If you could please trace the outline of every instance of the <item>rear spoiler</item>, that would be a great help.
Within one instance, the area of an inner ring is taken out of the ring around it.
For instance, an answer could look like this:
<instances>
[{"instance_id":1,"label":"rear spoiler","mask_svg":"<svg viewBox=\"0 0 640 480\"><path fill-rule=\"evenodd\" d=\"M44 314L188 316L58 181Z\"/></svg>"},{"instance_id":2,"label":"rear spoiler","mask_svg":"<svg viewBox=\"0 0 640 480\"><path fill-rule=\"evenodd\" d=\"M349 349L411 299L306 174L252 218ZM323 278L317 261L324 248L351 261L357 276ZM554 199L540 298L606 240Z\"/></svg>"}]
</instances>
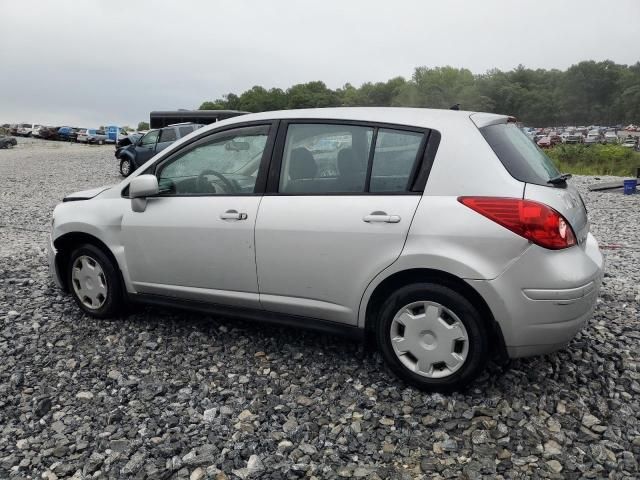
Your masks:
<instances>
[{"instance_id":1,"label":"rear spoiler","mask_svg":"<svg viewBox=\"0 0 640 480\"><path fill-rule=\"evenodd\" d=\"M470 118L477 128L487 127L485 126L507 123L514 123L517 121L515 117L503 115L487 113L471 113Z\"/></svg>"}]
</instances>

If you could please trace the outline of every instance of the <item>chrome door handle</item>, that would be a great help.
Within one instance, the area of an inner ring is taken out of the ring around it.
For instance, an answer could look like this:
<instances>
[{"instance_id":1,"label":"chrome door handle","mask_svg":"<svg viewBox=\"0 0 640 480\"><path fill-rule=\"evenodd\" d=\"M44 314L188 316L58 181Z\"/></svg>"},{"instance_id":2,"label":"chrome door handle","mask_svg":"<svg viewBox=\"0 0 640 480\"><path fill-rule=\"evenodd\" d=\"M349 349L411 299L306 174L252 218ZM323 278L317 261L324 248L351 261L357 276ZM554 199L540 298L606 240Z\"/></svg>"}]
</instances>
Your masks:
<instances>
[{"instance_id":1,"label":"chrome door handle","mask_svg":"<svg viewBox=\"0 0 640 480\"><path fill-rule=\"evenodd\" d=\"M228 210L222 214L221 213L220 218L224 220L246 220L248 216L247 215L246 213L242 213L235 210Z\"/></svg>"},{"instance_id":2,"label":"chrome door handle","mask_svg":"<svg viewBox=\"0 0 640 480\"><path fill-rule=\"evenodd\" d=\"M365 216L363 219L364 222L371 223L377 222L384 223L398 223L401 221L401 217L397 215L388 215L384 212L373 212L370 214Z\"/></svg>"}]
</instances>

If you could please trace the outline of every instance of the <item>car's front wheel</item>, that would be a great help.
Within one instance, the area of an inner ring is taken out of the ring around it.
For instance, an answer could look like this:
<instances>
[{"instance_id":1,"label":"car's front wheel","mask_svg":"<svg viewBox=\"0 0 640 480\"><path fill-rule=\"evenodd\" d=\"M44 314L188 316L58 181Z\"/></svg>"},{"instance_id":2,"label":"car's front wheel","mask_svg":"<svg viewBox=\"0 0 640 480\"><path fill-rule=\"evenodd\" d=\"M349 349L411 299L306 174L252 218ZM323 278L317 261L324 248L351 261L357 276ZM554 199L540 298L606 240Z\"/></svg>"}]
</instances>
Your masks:
<instances>
[{"instance_id":1,"label":"car's front wheel","mask_svg":"<svg viewBox=\"0 0 640 480\"><path fill-rule=\"evenodd\" d=\"M469 300L450 287L433 283L415 283L403 287L395 291L382 306L376 326L376 338L378 347L386 363L394 373L407 382L421 389L429 391L451 391L465 387L485 368L488 352L488 335L480 314Z\"/></svg>"},{"instance_id":2,"label":"car's front wheel","mask_svg":"<svg viewBox=\"0 0 640 480\"><path fill-rule=\"evenodd\" d=\"M122 159L120 163L120 172L122 176L127 177L131 174L131 164L130 160L126 159Z\"/></svg>"},{"instance_id":3,"label":"car's front wheel","mask_svg":"<svg viewBox=\"0 0 640 480\"><path fill-rule=\"evenodd\" d=\"M99 248L91 244L85 244L74 250L71 254L68 267L68 284L75 301L82 310L93 317L104 318L113 316L119 312L123 303L122 285L117 267L109 257Z\"/></svg>"}]
</instances>

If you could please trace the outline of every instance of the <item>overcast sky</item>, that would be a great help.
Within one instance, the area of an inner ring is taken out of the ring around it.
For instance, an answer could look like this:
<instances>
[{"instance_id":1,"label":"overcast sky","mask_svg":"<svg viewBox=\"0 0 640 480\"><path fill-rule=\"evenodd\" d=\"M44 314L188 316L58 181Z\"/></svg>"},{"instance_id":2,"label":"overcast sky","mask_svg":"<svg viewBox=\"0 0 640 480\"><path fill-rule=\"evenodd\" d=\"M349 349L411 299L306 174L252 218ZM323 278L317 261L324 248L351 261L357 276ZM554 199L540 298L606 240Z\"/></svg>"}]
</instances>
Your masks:
<instances>
[{"instance_id":1,"label":"overcast sky","mask_svg":"<svg viewBox=\"0 0 640 480\"><path fill-rule=\"evenodd\" d=\"M239 93L255 85L286 88L300 82L322 80L333 89L347 82L358 85L366 81L383 81L398 75L410 77L415 66L445 66L466 67L478 74L495 67L508 71L520 64L534 68L564 68L585 59L604 60L630 64L640 60L640 0L619 0L609 3L598 0L558 1L475 0L461 1L393 0L228 0L148 0L70 1L0 0L0 122L25 122L92 127L107 124L134 125L148 118L150 110L192 108L229 92Z\"/></svg>"}]
</instances>

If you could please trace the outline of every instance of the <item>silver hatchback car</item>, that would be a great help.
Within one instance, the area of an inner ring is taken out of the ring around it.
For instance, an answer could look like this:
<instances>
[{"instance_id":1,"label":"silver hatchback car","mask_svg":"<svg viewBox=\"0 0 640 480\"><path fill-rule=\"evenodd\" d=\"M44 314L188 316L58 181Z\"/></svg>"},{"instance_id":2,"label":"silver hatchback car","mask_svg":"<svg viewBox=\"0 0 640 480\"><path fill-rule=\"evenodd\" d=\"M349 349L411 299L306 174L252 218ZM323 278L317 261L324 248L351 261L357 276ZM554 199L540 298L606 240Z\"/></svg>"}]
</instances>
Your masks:
<instances>
[{"instance_id":1,"label":"silver hatchback car","mask_svg":"<svg viewBox=\"0 0 640 480\"><path fill-rule=\"evenodd\" d=\"M372 338L391 370L404 380L423 389L445 391L465 386L481 372L489 356L501 354L512 358L549 353L566 345L591 316L603 275L603 261L596 239L590 234L586 210L579 194L509 117L495 114L406 108L338 108L258 113L222 121L192 133L158 154L118 185L72 194L55 208L49 251L50 266L57 285L71 292L81 310L94 317L114 316L130 301L183 307L225 315L265 320Z\"/></svg>"}]
</instances>

